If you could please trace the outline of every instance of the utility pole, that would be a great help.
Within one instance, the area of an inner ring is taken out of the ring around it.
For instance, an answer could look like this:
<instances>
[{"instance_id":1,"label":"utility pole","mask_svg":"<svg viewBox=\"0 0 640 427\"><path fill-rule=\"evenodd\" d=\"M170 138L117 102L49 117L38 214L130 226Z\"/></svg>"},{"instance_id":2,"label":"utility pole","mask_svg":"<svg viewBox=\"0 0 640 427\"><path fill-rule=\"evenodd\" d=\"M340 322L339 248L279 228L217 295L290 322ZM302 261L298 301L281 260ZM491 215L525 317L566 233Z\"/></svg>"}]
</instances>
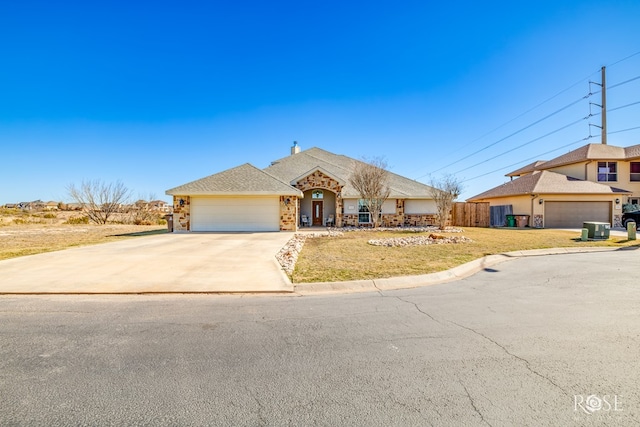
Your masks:
<instances>
[{"instance_id":1,"label":"utility pole","mask_svg":"<svg viewBox=\"0 0 640 427\"><path fill-rule=\"evenodd\" d=\"M603 145L607 145L607 127L606 110L607 112L606 103L606 67L602 65L601 72L601 84L602 90L601 95L602 93L601 108L601 142Z\"/></svg>"}]
</instances>

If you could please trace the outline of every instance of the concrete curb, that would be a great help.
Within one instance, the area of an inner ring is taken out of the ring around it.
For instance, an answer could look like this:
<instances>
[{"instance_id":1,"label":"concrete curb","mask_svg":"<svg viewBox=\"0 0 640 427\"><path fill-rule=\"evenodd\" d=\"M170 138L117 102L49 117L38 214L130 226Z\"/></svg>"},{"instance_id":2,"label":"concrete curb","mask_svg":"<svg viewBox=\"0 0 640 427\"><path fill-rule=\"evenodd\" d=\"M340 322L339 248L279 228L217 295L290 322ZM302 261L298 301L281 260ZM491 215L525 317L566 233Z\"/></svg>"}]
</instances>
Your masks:
<instances>
[{"instance_id":1,"label":"concrete curb","mask_svg":"<svg viewBox=\"0 0 640 427\"><path fill-rule=\"evenodd\" d=\"M559 248L518 251L486 256L445 271L422 275L412 276L404 276L380 279L337 282L300 283L294 285L294 293L302 295L341 293L374 292L388 290L408 289L445 283L465 278L503 262L524 257L566 254L599 252L621 250L621 248L592 247L588 248Z\"/></svg>"}]
</instances>

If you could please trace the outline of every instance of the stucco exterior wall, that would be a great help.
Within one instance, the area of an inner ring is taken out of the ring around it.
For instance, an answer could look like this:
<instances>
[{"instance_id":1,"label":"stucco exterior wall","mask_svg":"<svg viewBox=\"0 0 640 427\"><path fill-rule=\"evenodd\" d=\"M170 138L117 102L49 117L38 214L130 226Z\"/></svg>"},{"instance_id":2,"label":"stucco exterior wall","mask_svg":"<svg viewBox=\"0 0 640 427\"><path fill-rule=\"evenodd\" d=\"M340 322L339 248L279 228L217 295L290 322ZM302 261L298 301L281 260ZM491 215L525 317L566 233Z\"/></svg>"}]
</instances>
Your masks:
<instances>
[{"instance_id":1,"label":"stucco exterior wall","mask_svg":"<svg viewBox=\"0 0 640 427\"><path fill-rule=\"evenodd\" d=\"M579 179L586 180L587 173L587 169L585 166L586 162L582 162L577 164L567 165L551 169L549 171L562 174L568 176Z\"/></svg>"},{"instance_id":2,"label":"stucco exterior wall","mask_svg":"<svg viewBox=\"0 0 640 427\"><path fill-rule=\"evenodd\" d=\"M435 214L437 211L436 203L432 200L421 200L407 199L405 202L405 214Z\"/></svg>"}]
</instances>

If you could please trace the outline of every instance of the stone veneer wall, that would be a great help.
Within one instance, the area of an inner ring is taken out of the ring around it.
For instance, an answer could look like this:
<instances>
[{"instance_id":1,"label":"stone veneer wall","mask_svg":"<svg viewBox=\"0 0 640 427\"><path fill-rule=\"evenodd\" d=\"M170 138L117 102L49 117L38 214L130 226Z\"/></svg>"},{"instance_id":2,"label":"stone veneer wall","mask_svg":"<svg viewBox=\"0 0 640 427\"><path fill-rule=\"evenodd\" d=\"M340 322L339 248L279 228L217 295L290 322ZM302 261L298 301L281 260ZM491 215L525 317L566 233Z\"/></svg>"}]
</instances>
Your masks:
<instances>
[{"instance_id":1,"label":"stone veneer wall","mask_svg":"<svg viewBox=\"0 0 640 427\"><path fill-rule=\"evenodd\" d=\"M299 201L298 197L294 196L280 196L280 231L297 231L298 227L298 223L297 219L299 210ZM286 200L289 199L289 203L287 205Z\"/></svg>"},{"instance_id":2,"label":"stone veneer wall","mask_svg":"<svg viewBox=\"0 0 640 427\"><path fill-rule=\"evenodd\" d=\"M173 226L174 232L190 231L190 196L173 196ZM184 202L183 206L180 205L181 198Z\"/></svg>"},{"instance_id":3,"label":"stone veneer wall","mask_svg":"<svg viewBox=\"0 0 640 427\"><path fill-rule=\"evenodd\" d=\"M340 227L341 226L346 227L350 226L354 227L358 226L358 215L356 214L346 214L342 215L342 224L336 226Z\"/></svg>"},{"instance_id":4,"label":"stone veneer wall","mask_svg":"<svg viewBox=\"0 0 640 427\"><path fill-rule=\"evenodd\" d=\"M412 226L422 227L431 226L437 225L437 216L434 214L405 214L405 225ZM447 224L450 224L450 217L447 222Z\"/></svg>"},{"instance_id":5,"label":"stone veneer wall","mask_svg":"<svg viewBox=\"0 0 640 427\"><path fill-rule=\"evenodd\" d=\"M620 215L614 215L613 220L613 227L624 227L623 223L622 222L622 216Z\"/></svg>"},{"instance_id":6,"label":"stone veneer wall","mask_svg":"<svg viewBox=\"0 0 640 427\"><path fill-rule=\"evenodd\" d=\"M434 214L407 214L404 212L405 206L405 199L396 199L396 214L381 214L382 221L381 224L384 227L394 227L411 226L422 227L437 225L437 216ZM344 214L343 219L343 226L359 226L357 214Z\"/></svg>"},{"instance_id":7,"label":"stone veneer wall","mask_svg":"<svg viewBox=\"0 0 640 427\"><path fill-rule=\"evenodd\" d=\"M535 214L533 220L533 227L536 228L543 228L544 220L544 219L543 215L539 214Z\"/></svg>"},{"instance_id":8,"label":"stone veneer wall","mask_svg":"<svg viewBox=\"0 0 640 427\"><path fill-rule=\"evenodd\" d=\"M336 204L335 208L336 214L336 227L341 227L347 225L343 223L343 215L342 211L343 203L342 198L338 196L341 192L343 187L339 182L318 170L317 170L296 183L296 187L304 193L306 191L316 189L325 189L331 191L336 194ZM357 214L356 216L356 224L357 222Z\"/></svg>"}]
</instances>

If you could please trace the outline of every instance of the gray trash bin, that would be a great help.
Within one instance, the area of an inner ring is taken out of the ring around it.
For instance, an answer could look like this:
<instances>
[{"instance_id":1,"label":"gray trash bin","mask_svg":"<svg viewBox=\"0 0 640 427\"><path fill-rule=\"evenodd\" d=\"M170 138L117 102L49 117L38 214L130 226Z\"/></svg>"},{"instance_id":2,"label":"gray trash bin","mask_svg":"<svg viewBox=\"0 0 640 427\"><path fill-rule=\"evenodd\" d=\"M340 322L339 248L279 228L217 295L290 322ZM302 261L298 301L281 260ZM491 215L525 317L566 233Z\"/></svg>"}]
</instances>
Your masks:
<instances>
[{"instance_id":1,"label":"gray trash bin","mask_svg":"<svg viewBox=\"0 0 640 427\"><path fill-rule=\"evenodd\" d=\"M168 214L164 216L167 222L167 227L169 232L173 232L173 214Z\"/></svg>"}]
</instances>

